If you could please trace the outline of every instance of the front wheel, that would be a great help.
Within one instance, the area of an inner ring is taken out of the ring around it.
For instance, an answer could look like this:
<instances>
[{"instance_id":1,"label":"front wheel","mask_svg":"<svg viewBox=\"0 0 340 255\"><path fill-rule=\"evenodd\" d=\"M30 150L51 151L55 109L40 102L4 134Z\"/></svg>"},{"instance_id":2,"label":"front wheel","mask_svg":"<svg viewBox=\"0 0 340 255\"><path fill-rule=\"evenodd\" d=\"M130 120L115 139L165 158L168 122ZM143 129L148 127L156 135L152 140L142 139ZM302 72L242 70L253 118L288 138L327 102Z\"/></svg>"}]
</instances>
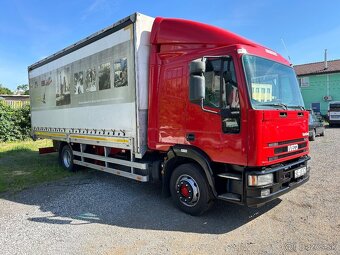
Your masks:
<instances>
[{"instance_id":1,"label":"front wheel","mask_svg":"<svg viewBox=\"0 0 340 255\"><path fill-rule=\"evenodd\" d=\"M194 164L184 164L177 167L172 174L170 181L170 189L172 198L176 206L183 211L191 215L197 216L202 214L209 209L210 209L213 204L213 196L204 174L198 166Z\"/></svg>"},{"instance_id":2,"label":"front wheel","mask_svg":"<svg viewBox=\"0 0 340 255\"><path fill-rule=\"evenodd\" d=\"M76 169L73 163L73 159L74 159L72 148L68 145L64 145L59 153L59 161L62 167L66 170L71 171L69 172L74 172Z\"/></svg>"}]
</instances>

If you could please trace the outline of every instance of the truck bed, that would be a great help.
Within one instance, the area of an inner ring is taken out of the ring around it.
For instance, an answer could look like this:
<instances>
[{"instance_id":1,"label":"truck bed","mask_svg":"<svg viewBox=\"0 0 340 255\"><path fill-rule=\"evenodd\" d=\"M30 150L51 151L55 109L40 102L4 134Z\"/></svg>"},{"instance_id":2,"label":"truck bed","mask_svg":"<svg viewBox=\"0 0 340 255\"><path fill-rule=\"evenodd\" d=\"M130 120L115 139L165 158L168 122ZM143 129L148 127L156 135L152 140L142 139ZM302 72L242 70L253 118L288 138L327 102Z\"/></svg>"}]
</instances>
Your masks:
<instances>
[{"instance_id":1,"label":"truck bed","mask_svg":"<svg viewBox=\"0 0 340 255\"><path fill-rule=\"evenodd\" d=\"M150 33L154 19L144 15L136 13L42 60L28 67L31 103L32 135L36 137L72 142L83 142L89 144L131 149L137 158L141 158L147 149L147 138L146 140L148 101L148 77L149 41Z\"/></svg>"}]
</instances>

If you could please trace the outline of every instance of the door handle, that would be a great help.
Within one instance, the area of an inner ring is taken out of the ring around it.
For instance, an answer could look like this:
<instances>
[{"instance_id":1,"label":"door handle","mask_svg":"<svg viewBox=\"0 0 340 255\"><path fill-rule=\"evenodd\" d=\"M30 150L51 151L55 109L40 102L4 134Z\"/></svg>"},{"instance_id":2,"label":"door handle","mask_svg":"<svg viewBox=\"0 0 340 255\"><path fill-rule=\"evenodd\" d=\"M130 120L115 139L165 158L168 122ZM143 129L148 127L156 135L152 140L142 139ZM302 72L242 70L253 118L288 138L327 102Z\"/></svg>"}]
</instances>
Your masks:
<instances>
[{"instance_id":1,"label":"door handle","mask_svg":"<svg viewBox=\"0 0 340 255\"><path fill-rule=\"evenodd\" d=\"M191 133L190 133L186 135L186 140L189 141L194 141L195 139L195 135Z\"/></svg>"}]
</instances>

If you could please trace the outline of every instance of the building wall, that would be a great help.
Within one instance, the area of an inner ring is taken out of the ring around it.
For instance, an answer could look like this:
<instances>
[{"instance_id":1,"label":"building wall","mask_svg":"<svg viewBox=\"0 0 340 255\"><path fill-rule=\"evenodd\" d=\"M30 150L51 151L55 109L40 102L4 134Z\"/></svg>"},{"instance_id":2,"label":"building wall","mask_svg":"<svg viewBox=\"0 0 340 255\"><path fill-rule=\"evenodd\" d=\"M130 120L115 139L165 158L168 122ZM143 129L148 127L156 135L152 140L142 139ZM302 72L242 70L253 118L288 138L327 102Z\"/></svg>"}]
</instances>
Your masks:
<instances>
[{"instance_id":1,"label":"building wall","mask_svg":"<svg viewBox=\"0 0 340 255\"><path fill-rule=\"evenodd\" d=\"M12 100L4 100L4 104L5 103L12 107L13 108L21 108L26 105L28 105L31 103L28 101Z\"/></svg>"},{"instance_id":2,"label":"building wall","mask_svg":"<svg viewBox=\"0 0 340 255\"><path fill-rule=\"evenodd\" d=\"M12 107L13 108L20 108L26 105L28 105L30 104L30 100L29 96L24 96L6 95L0 95L0 103L4 103Z\"/></svg>"},{"instance_id":3,"label":"building wall","mask_svg":"<svg viewBox=\"0 0 340 255\"><path fill-rule=\"evenodd\" d=\"M335 73L331 74L313 75L309 75L298 77L300 78L304 78L308 77L309 82L307 87L304 79L303 86L301 88L302 95L304 100L305 106L308 109L312 109L312 103L320 103L320 110L321 114L326 115L328 110L328 105L329 101L324 101L324 96L330 95L332 97L332 101L340 101L340 73Z\"/></svg>"},{"instance_id":4,"label":"building wall","mask_svg":"<svg viewBox=\"0 0 340 255\"><path fill-rule=\"evenodd\" d=\"M272 99L272 89L273 85L271 84L262 84L252 83L252 98L260 102L264 102L271 101Z\"/></svg>"}]
</instances>

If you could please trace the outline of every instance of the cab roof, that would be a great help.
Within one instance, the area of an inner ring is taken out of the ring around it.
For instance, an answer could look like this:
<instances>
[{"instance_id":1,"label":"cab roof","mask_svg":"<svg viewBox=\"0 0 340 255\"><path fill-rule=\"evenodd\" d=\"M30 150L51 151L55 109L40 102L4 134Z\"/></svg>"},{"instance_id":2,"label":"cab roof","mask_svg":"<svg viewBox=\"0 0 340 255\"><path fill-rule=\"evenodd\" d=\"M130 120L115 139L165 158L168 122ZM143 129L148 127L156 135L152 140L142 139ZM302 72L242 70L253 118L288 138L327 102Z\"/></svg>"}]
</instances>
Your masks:
<instances>
[{"instance_id":1,"label":"cab roof","mask_svg":"<svg viewBox=\"0 0 340 255\"><path fill-rule=\"evenodd\" d=\"M212 45L216 47L238 45L247 49L249 54L254 54L280 62L287 65L291 64L278 53L250 40L227 30L218 27L194 21L174 18L167 18L157 17L154 22L150 37L150 41L152 45L175 44L199 44Z\"/></svg>"},{"instance_id":2,"label":"cab roof","mask_svg":"<svg viewBox=\"0 0 340 255\"><path fill-rule=\"evenodd\" d=\"M151 36L150 40L152 44L166 44L170 43L187 44L202 44L223 45L242 44L254 46L257 44L245 38L226 30L210 25L188 20L173 18L167 18L157 17L154 22Z\"/></svg>"}]
</instances>

